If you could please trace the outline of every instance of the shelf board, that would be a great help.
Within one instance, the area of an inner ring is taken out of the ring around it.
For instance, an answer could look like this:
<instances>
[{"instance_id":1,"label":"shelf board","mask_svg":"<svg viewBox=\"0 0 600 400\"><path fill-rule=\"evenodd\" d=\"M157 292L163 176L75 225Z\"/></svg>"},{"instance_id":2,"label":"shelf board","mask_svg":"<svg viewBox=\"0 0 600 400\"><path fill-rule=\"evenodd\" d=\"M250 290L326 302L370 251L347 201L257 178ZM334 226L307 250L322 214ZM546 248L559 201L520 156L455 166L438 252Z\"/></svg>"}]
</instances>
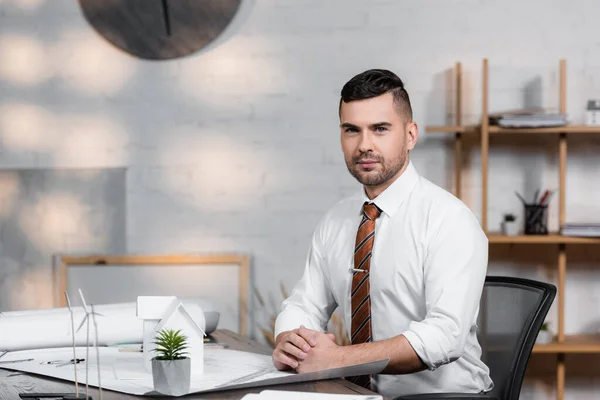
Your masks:
<instances>
[{"instance_id":1,"label":"shelf board","mask_svg":"<svg viewBox=\"0 0 600 400\"><path fill-rule=\"evenodd\" d=\"M600 126L572 125L566 125L568 126L540 128L505 128L498 126L489 126L489 134L557 134L561 133L578 134L591 134L595 133L600 134ZM456 126L452 126L426 126L425 131L432 133L474 133L480 131L480 125Z\"/></svg>"},{"instance_id":2,"label":"shelf board","mask_svg":"<svg viewBox=\"0 0 600 400\"><path fill-rule=\"evenodd\" d=\"M578 134L593 133L600 133L600 126L587 126L583 125L579 126L575 125L569 125L565 126L540 128L505 128L498 126L489 126L489 134L548 134L569 133L573 134L580 133Z\"/></svg>"},{"instance_id":3,"label":"shelf board","mask_svg":"<svg viewBox=\"0 0 600 400\"><path fill-rule=\"evenodd\" d=\"M463 133L466 131L466 127L462 126L427 126L426 129L427 132L436 133Z\"/></svg>"},{"instance_id":4,"label":"shelf board","mask_svg":"<svg viewBox=\"0 0 600 400\"><path fill-rule=\"evenodd\" d=\"M448 133L452 134L457 133L474 133L479 131L480 125L475 125L457 126L449 125L447 126L426 126L425 129L427 132L434 133Z\"/></svg>"},{"instance_id":5,"label":"shelf board","mask_svg":"<svg viewBox=\"0 0 600 400\"><path fill-rule=\"evenodd\" d=\"M582 335L566 335L564 343L557 343L556 340L547 344L535 344L532 353L600 353L600 334L584 334Z\"/></svg>"},{"instance_id":6,"label":"shelf board","mask_svg":"<svg viewBox=\"0 0 600 400\"><path fill-rule=\"evenodd\" d=\"M537 235L508 236L497 233L488 233L488 240L490 244L600 244L600 238L594 237L581 237L563 236L559 234Z\"/></svg>"}]
</instances>

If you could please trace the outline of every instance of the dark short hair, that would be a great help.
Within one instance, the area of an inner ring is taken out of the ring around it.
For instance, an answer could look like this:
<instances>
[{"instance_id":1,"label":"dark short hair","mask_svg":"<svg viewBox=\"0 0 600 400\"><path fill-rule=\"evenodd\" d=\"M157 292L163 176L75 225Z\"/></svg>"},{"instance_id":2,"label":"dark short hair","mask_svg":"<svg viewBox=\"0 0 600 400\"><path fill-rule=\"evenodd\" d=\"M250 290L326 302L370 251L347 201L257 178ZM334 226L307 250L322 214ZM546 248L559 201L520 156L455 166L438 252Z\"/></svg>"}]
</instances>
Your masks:
<instances>
[{"instance_id":1,"label":"dark short hair","mask_svg":"<svg viewBox=\"0 0 600 400\"><path fill-rule=\"evenodd\" d=\"M352 101L372 98L391 92L393 96L394 102L401 114L406 117L408 121L412 121L412 109L408 93L405 89L403 81L395 74L389 70L381 69L371 69L354 76L343 87L341 91L341 97L339 107L341 112L342 101L347 103Z\"/></svg>"}]
</instances>

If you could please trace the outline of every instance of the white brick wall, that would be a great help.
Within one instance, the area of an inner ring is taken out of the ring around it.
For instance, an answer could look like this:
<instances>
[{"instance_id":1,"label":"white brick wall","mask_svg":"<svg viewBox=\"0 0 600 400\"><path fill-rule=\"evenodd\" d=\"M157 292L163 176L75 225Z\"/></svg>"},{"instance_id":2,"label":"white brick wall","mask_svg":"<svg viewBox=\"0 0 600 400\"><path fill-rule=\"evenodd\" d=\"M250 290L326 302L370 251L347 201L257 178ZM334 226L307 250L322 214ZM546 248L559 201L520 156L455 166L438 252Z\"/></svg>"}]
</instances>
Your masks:
<instances>
[{"instance_id":1,"label":"white brick wall","mask_svg":"<svg viewBox=\"0 0 600 400\"><path fill-rule=\"evenodd\" d=\"M73 0L0 0L0 168L128 166L128 249L132 252L171 253L176 252L239 251L252 253L256 287L278 300L280 280L290 289L300 276L312 229L323 212L338 199L358 188L345 169L338 141L337 104L340 88L352 75L372 67L390 68L405 80L422 132L412 159L423 175L446 188L452 188L452 151L445 137L424 132L424 125L443 123L447 112L445 71L461 60L465 71L465 110L467 121L477 121L480 112L481 58L490 58L491 109L498 110L523 106L525 87L534 88L527 98L539 98L544 106L558 106L558 59L568 59L568 111L576 122L582 122L585 99L600 96L600 43L597 26L600 4L595 0L530 1L448 0L444 1L340 0L246 0L228 31L206 50L185 59L165 62L142 62L113 48L87 25ZM504 211L518 209L519 204L512 192L533 185L557 185L555 148L551 141L527 141L517 146L492 142L489 226L497 226ZM569 171L568 218L575 221L593 218L600 220L599 193L589 182L599 179L598 137L570 151ZM583 265L570 275L566 325L571 332L595 329L589 322L600 318L597 310L587 299L598 297L599 274ZM474 152L464 182L467 203L479 214L479 156ZM506 266L511 273L554 279L554 275L540 271L534 259L525 262L534 269ZM591 393L594 383L586 383L567 393L574 398ZM530 143L540 143L544 150L534 150ZM556 228L556 215L551 215L551 225ZM528 176L523 168L530 167L535 171Z\"/></svg>"}]
</instances>

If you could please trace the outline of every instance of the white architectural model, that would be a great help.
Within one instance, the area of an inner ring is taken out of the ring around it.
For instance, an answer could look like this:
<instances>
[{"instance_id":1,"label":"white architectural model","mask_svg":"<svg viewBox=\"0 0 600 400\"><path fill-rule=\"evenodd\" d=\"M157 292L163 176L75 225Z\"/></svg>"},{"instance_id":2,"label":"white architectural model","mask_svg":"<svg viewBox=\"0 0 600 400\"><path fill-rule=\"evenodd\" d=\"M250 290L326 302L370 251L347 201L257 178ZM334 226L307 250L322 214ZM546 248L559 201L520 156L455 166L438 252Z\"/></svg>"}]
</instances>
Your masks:
<instances>
[{"instance_id":1,"label":"white architectural model","mask_svg":"<svg viewBox=\"0 0 600 400\"><path fill-rule=\"evenodd\" d=\"M159 330L166 329L180 330L187 338L188 348L186 349L187 355L191 360L191 374L195 375L204 373L204 339L206 327L204 312L196 302L181 300L174 296L139 296L137 300L137 317L143 320L143 352L146 369L151 372L151 360L157 354L153 351L157 346L153 343Z\"/></svg>"}]
</instances>

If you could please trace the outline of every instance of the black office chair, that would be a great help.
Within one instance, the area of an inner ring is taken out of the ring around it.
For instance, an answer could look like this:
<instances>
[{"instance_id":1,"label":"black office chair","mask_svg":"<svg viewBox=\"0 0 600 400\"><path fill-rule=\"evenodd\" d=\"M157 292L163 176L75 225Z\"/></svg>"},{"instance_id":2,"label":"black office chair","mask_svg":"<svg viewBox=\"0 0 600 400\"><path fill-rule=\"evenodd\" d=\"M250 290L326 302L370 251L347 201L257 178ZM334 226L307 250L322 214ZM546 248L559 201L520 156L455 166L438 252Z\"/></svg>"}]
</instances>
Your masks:
<instances>
[{"instance_id":1,"label":"black office chair","mask_svg":"<svg viewBox=\"0 0 600 400\"><path fill-rule=\"evenodd\" d=\"M478 319L478 338L482 348L482 359L490 369L490 375L495 387L491 392L484 394L444 393L419 394L398 397L394 400L433 400L460 399L469 400L473 399L496 400L518 400L529 358L537 336L556 294L556 286L549 284L527 279L512 277L488 276L485 281Z\"/></svg>"}]
</instances>

